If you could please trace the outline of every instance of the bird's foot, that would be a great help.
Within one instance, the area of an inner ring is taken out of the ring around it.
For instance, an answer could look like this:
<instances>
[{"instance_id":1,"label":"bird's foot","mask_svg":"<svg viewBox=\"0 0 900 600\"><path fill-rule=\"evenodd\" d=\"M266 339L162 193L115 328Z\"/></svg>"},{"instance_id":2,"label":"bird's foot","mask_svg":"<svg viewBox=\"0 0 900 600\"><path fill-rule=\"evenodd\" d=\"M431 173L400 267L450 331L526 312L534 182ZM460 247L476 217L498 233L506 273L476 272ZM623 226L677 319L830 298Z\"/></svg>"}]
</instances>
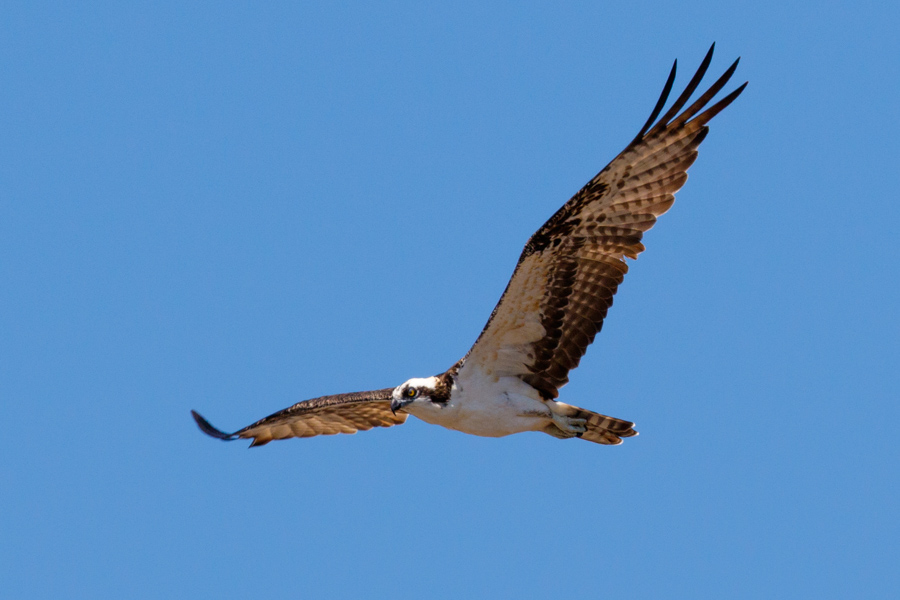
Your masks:
<instances>
[{"instance_id":1,"label":"bird's foot","mask_svg":"<svg viewBox=\"0 0 900 600\"><path fill-rule=\"evenodd\" d=\"M587 431L586 425L587 419L581 418L569 417L551 412L554 424L564 433L570 437L579 436Z\"/></svg>"}]
</instances>

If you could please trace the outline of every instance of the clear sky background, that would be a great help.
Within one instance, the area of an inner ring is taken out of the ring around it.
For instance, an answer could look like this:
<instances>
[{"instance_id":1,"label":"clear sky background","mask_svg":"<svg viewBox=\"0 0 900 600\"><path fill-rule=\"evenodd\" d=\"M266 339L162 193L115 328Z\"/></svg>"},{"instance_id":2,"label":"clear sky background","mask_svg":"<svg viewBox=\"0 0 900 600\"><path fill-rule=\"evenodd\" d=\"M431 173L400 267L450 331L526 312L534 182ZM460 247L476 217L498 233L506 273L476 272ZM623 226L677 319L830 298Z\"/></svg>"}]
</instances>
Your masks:
<instances>
[{"instance_id":1,"label":"clear sky background","mask_svg":"<svg viewBox=\"0 0 900 600\"><path fill-rule=\"evenodd\" d=\"M0 10L0 446L0 596L7 598L421 597L886 598L900 590L900 541L898 186L900 159L900 10L893 2L779 2L484 2L108 3L74 9L69 3L6 2ZM404 427L274 444L252 450L203 437L188 415L192 407L229 431L308 397L389 386L445 370L468 350L493 308L529 235L631 140L649 114L675 58L679 58L679 92L714 40L718 45L708 82L743 55L731 89L749 79L744 95L716 119L674 207L644 239L648 250L633 264L602 332L561 396L568 402L636 422L641 435L616 448L528 433L498 440L466 436L411 419Z\"/></svg>"}]
</instances>

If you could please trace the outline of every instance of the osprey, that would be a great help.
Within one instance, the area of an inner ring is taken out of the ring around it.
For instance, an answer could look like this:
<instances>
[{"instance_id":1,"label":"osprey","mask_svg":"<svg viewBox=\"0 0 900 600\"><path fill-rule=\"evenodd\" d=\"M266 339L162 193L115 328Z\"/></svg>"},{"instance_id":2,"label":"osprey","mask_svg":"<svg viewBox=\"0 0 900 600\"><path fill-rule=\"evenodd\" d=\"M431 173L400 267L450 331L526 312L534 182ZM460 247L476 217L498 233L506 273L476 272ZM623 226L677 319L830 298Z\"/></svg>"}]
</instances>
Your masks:
<instances>
[{"instance_id":1,"label":"osprey","mask_svg":"<svg viewBox=\"0 0 900 600\"><path fill-rule=\"evenodd\" d=\"M737 67L739 59L691 105L682 110L702 79L712 59L714 43L694 76L668 111L657 121L673 85L677 63L672 68L658 102L640 132L620 154L555 213L526 243L508 286L469 353L445 372L431 377L410 379L397 387L372 391L326 396L300 402L233 433L223 433L194 411L190 411L202 432L221 440L252 439L251 447L281 439L345 433L403 424L409 413L429 423L479 436L498 437L526 431L540 431L558 438L579 438L601 444L620 444L623 438L637 435L632 422L606 416L558 401L559 392L598 332L628 267L624 258L636 259L643 250L642 236L674 203L674 194L687 180L686 172L698 155L697 149L707 134L709 121L732 102L745 88L746 82L710 107L706 105L725 86Z\"/></svg>"}]
</instances>

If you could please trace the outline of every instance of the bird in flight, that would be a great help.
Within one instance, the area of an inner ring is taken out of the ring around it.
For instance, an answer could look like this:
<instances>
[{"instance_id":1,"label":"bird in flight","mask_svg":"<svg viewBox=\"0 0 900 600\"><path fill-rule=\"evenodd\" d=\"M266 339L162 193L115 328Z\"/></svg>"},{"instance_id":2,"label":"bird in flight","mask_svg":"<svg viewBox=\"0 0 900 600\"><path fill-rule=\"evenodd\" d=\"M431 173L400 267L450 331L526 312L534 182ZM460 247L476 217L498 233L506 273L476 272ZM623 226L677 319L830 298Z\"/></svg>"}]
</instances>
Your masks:
<instances>
[{"instance_id":1,"label":"bird in flight","mask_svg":"<svg viewBox=\"0 0 900 600\"><path fill-rule=\"evenodd\" d=\"M621 444L623 438L637 435L632 422L610 417L558 401L559 392L599 331L628 266L624 258L636 259L643 250L642 237L674 203L674 194L687 182L686 172L698 155L697 149L708 133L708 123L744 90L746 82L711 106L707 106L733 75L739 59L692 104L684 108L706 72L712 58L714 43L684 91L658 121L674 82L677 60L648 120L626 148L555 213L526 243L509 283L481 333L468 353L445 372L429 377L411 379L394 388L326 396L300 402L233 433L221 432L195 411L190 411L202 432L221 440L251 439L254 447L279 439L348 433L403 424L411 414L426 422L473 435L496 437L537 430L558 438L578 438L605 445Z\"/></svg>"}]
</instances>

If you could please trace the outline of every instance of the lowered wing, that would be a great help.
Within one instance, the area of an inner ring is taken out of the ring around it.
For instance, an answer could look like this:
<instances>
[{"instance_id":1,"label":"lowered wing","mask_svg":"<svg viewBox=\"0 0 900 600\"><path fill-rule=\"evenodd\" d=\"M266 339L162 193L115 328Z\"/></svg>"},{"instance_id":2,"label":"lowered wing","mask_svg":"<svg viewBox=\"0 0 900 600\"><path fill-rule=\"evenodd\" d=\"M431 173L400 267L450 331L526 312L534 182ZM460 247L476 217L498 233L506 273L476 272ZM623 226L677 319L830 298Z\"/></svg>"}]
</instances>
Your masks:
<instances>
[{"instance_id":1,"label":"lowered wing","mask_svg":"<svg viewBox=\"0 0 900 600\"><path fill-rule=\"evenodd\" d=\"M404 413L394 414L389 407L393 388L387 388L382 390L325 396L301 402L273 414L233 433L225 433L212 426L204 417L192 410L192 415L200 429L208 435L225 441L254 438L251 447L264 445L271 441L295 437L299 438L342 433L350 434L378 427L388 427L404 423L408 416Z\"/></svg>"}]
</instances>

